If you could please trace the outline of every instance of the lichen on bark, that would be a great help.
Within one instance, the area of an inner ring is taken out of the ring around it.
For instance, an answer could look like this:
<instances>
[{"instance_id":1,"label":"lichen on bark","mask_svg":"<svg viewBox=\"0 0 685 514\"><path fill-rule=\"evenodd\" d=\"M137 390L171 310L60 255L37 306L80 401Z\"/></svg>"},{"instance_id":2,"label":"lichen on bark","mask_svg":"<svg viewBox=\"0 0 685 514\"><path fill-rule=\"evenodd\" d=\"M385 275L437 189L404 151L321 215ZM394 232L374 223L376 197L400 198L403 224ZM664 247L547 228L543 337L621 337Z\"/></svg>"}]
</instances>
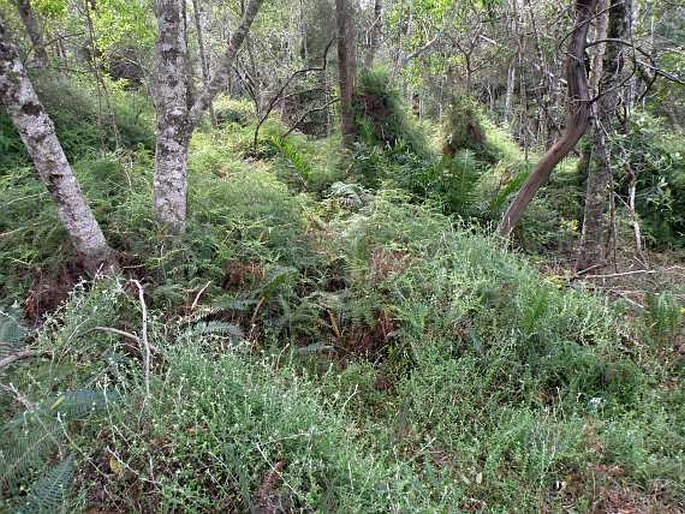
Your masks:
<instances>
[{"instance_id":1,"label":"lichen on bark","mask_svg":"<svg viewBox=\"0 0 685 514\"><path fill-rule=\"evenodd\" d=\"M58 215L66 230L73 245L85 268L92 273L99 272L107 273L117 268L113 252L109 247L101 230L92 212L87 204L54 130L53 124L38 98L19 58L16 47L8 40L4 22L0 18L0 99L5 106L30 156L39 175L57 208Z\"/></svg>"}]
</instances>

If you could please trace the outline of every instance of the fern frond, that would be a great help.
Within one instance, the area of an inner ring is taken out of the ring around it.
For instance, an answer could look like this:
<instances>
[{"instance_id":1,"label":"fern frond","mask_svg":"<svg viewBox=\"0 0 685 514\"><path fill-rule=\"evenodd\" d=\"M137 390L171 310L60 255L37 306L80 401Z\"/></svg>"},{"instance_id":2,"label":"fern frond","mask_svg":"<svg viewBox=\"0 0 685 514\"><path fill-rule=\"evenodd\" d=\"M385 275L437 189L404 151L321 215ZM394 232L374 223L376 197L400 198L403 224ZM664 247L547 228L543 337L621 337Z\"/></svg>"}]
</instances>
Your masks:
<instances>
[{"instance_id":1,"label":"fern frond","mask_svg":"<svg viewBox=\"0 0 685 514\"><path fill-rule=\"evenodd\" d=\"M23 322L23 316L20 309L15 306L5 309L0 309L0 359L18 350L22 345L24 339L28 333L28 330Z\"/></svg>"},{"instance_id":2,"label":"fern frond","mask_svg":"<svg viewBox=\"0 0 685 514\"><path fill-rule=\"evenodd\" d=\"M48 418L40 417L34 413L22 414L23 420L18 416L7 424L8 429L2 431L2 445L0 449L0 482L6 485L10 490L15 488L18 482L34 470L42 468L49 455L57 449L62 437L62 433L57 420Z\"/></svg>"},{"instance_id":3,"label":"fern frond","mask_svg":"<svg viewBox=\"0 0 685 514\"><path fill-rule=\"evenodd\" d=\"M12 489L19 480L26 476L33 470L41 468L50 454L56 450L63 438L59 420L72 420L81 418L91 413L103 411L108 404L120 400L120 395L114 391L107 392L90 390L72 390L64 393L55 400L43 402L33 410L21 413L5 423L0 432L0 481Z\"/></svg>"},{"instance_id":4,"label":"fern frond","mask_svg":"<svg viewBox=\"0 0 685 514\"><path fill-rule=\"evenodd\" d=\"M104 410L108 403L116 402L120 400L120 395L115 391L77 390L72 390L64 393L55 401L50 406L50 410L57 414L68 419L76 419L91 413L100 412Z\"/></svg>"},{"instance_id":5,"label":"fern frond","mask_svg":"<svg viewBox=\"0 0 685 514\"><path fill-rule=\"evenodd\" d=\"M489 208L491 212L497 212L502 209L504 205L511 195L519 189L530 173L530 170L524 169L516 174L496 195L490 202Z\"/></svg>"},{"instance_id":6,"label":"fern frond","mask_svg":"<svg viewBox=\"0 0 685 514\"><path fill-rule=\"evenodd\" d=\"M192 337L201 335L216 334L227 334L232 338L239 339L243 338L243 333L239 326L232 323L213 321L203 322L193 325L184 332L185 337Z\"/></svg>"},{"instance_id":7,"label":"fern frond","mask_svg":"<svg viewBox=\"0 0 685 514\"><path fill-rule=\"evenodd\" d=\"M330 197L335 198L343 205L350 208L360 208L368 203L368 195L362 186L351 183L335 182L330 187Z\"/></svg>"},{"instance_id":8,"label":"fern frond","mask_svg":"<svg viewBox=\"0 0 685 514\"><path fill-rule=\"evenodd\" d=\"M309 355L307 354L330 353L334 351L336 347L319 342L317 343L313 343L303 347L296 348L295 353Z\"/></svg>"},{"instance_id":9,"label":"fern frond","mask_svg":"<svg viewBox=\"0 0 685 514\"><path fill-rule=\"evenodd\" d=\"M227 310L232 311L246 311L253 307L258 302L255 300L227 297L223 297L214 302L212 306L213 312L223 311Z\"/></svg>"},{"instance_id":10,"label":"fern frond","mask_svg":"<svg viewBox=\"0 0 685 514\"><path fill-rule=\"evenodd\" d=\"M74 462L72 456L68 457L52 468L41 478L33 484L28 494L24 507L19 511L26 514L51 512L66 512L66 501L68 497L68 493L74 473Z\"/></svg>"}]
</instances>

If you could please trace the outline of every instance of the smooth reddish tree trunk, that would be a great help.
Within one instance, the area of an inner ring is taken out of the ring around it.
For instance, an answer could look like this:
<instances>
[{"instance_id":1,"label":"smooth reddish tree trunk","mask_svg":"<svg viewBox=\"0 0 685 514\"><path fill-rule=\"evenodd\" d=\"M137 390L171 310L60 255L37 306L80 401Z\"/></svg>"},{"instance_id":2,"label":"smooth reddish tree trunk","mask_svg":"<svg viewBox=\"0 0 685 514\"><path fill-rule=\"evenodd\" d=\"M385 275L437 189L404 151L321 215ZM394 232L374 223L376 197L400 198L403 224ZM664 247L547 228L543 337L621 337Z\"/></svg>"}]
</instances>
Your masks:
<instances>
[{"instance_id":1,"label":"smooth reddish tree trunk","mask_svg":"<svg viewBox=\"0 0 685 514\"><path fill-rule=\"evenodd\" d=\"M584 54L589 26L595 11L597 0L576 0L575 5L576 17L567 52L566 75L568 86L568 106L567 125L563 134L545 154L532 171L503 216L497 231L503 236L508 237L521 218L540 187L547 183L555 166L574 148L589 126L591 114L587 72L584 62Z\"/></svg>"}]
</instances>

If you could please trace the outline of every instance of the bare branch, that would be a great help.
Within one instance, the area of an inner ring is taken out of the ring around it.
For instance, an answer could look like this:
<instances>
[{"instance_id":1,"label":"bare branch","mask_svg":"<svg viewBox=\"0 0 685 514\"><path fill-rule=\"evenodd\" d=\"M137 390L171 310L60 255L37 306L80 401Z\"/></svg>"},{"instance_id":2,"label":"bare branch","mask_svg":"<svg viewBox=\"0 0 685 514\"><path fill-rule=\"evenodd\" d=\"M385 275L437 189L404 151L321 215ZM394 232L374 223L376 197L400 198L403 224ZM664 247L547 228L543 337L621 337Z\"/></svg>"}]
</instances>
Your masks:
<instances>
[{"instance_id":1,"label":"bare branch","mask_svg":"<svg viewBox=\"0 0 685 514\"><path fill-rule=\"evenodd\" d=\"M0 360L0 369L1 369L16 361L30 358L43 356L48 355L52 356L52 352L48 350L37 350L35 351L28 350L24 351L21 351L11 354L4 358Z\"/></svg>"},{"instance_id":2,"label":"bare branch","mask_svg":"<svg viewBox=\"0 0 685 514\"><path fill-rule=\"evenodd\" d=\"M310 67L301 69L294 72L285 82L276 94L270 100L264 113L261 117L255 129L253 139L253 149L256 149L258 141L259 132L261 127L268 117L273 109L276 103L281 97L290 84L299 76L312 72L325 71L327 67L327 60L328 52L335 39L331 39L324 49L322 60L322 65L318 67Z\"/></svg>"},{"instance_id":3,"label":"bare branch","mask_svg":"<svg viewBox=\"0 0 685 514\"><path fill-rule=\"evenodd\" d=\"M144 378L145 396L144 403L146 406L150 398L150 378L151 356L151 350L149 345L147 332L148 318L147 308L144 297L144 290L139 281L134 279L131 282L135 285L138 290L138 295L142 313L142 324L140 342L142 345L141 352L144 356Z\"/></svg>"},{"instance_id":4,"label":"bare branch","mask_svg":"<svg viewBox=\"0 0 685 514\"><path fill-rule=\"evenodd\" d=\"M246 6L243 17L238 27L233 34L229 42L225 52L219 61L217 69L213 78L198 97L190 110L189 121L191 127L196 126L205 110L206 110L219 92L223 90L228 82L230 72L233 67L237 54L243 43L258 12L263 0L250 0L249 4Z\"/></svg>"},{"instance_id":5,"label":"bare branch","mask_svg":"<svg viewBox=\"0 0 685 514\"><path fill-rule=\"evenodd\" d=\"M308 116L316 112L320 112L326 109L333 104L341 100L338 98L334 98L323 105L319 107L311 109L305 112L280 138L284 138L291 134Z\"/></svg>"}]
</instances>

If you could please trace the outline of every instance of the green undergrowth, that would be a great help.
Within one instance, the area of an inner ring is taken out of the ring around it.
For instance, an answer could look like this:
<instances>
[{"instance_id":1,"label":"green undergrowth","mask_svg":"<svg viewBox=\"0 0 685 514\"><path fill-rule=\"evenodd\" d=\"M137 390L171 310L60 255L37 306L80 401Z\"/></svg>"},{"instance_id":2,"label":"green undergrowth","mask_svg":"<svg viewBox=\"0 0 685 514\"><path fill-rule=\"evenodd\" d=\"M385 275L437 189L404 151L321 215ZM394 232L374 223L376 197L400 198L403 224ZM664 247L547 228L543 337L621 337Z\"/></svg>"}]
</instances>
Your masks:
<instances>
[{"instance_id":1,"label":"green undergrowth","mask_svg":"<svg viewBox=\"0 0 685 514\"><path fill-rule=\"evenodd\" d=\"M88 201L122 264L122 276L84 283L49 198L30 167L16 157L0 179L0 358L25 348L35 353L0 370L0 490L4 509L12 511L193 512L213 511L358 512L560 511L570 505L580 512L623 504L663 513L685 502L683 361L677 350L685 316L679 296L666 292L646 297L644 312L590 291L565 276L541 276L522 254L511 252L489 229L530 171L532 165L499 129L482 119L486 147L465 147L438 158L437 144L420 153L401 132L422 130L410 117L393 117L368 129L352 154L339 153L337 136L319 141L297 133L284 138L285 126L267 120L255 148L247 106L223 102L219 129L202 126L191 142L189 164L189 217L185 235L172 239L156 221L151 208L153 159L145 145L113 149L90 140L89 151L74 152L73 167ZM577 233L578 203L567 201L580 191L573 159L557 168L554 182L531 206L517 239L529 253L563 249ZM378 78L381 102L370 107L401 109L399 101Z\"/></svg>"},{"instance_id":2,"label":"green undergrowth","mask_svg":"<svg viewBox=\"0 0 685 514\"><path fill-rule=\"evenodd\" d=\"M30 78L40 100L54 124L58 138L70 162L97 154L99 149L114 150L118 148L135 149L141 147L154 150L154 112L151 102L141 94L123 91L114 81L106 81L103 88L98 88L89 80L52 72L37 72ZM0 168L8 168L19 162L30 162L23 144L8 115L3 108L0 112Z\"/></svg>"},{"instance_id":3,"label":"green undergrowth","mask_svg":"<svg viewBox=\"0 0 685 514\"><path fill-rule=\"evenodd\" d=\"M69 505L68 510L162 511L243 510L277 504L284 509L345 512L554 510L571 502L582 512L607 496L643 499L657 510L684 500L682 464L685 414L677 370L656 358L664 338L679 322L667 298L653 308L659 328L646 321L625 322L626 307L543 277L491 237L455 225L435 207L410 205L405 193L388 191L376 195L340 185L320 205L294 195L269 172L234 172L225 182L194 177L193 191L202 191L204 209L196 203L186 242L175 247L158 246L142 264L151 267L144 281L147 312L145 321L136 291L121 278L80 286L29 340L30 348L47 354L13 365L4 381L21 393L3 396L3 491L7 507ZM152 350L150 373L146 373L144 333ZM222 210L210 200L220 196L232 202Z\"/></svg>"}]
</instances>

